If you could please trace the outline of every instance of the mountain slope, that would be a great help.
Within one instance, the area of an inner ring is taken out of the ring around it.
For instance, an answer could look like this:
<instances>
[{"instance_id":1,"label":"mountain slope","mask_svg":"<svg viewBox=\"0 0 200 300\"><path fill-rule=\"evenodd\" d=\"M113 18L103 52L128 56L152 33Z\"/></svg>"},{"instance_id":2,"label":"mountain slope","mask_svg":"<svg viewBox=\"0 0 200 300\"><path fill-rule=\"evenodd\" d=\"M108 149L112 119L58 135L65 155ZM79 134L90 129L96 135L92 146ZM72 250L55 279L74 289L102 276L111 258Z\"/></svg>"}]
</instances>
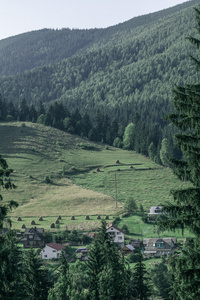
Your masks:
<instances>
[{"instance_id":1,"label":"mountain slope","mask_svg":"<svg viewBox=\"0 0 200 300\"><path fill-rule=\"evenodd\" d=\"M129 37L139 35L137 34L152 26L156 22L160 22L167 18L169 18L180 11L191 7L198 4L198 0L193 0L159 12L137 17L123 23L103 29L96 29L84 30L64 28L61 30L56 30L44 29L42 30L29 32L5 39L0 41L0 76L14 75L43 65L53 64L60 61L65 58L68 58L81 52L83 53L89 49L96 49L116 43L120 43Z\"/></svg>"},{"instance_id":2,"label":"mountain slope","mask_svg":"<svg viewBox=\"0 0 200 300\"><path fill-rule=\"evenodd\" d=\"M189 35L195 35L195 18L193 7L198 1L192 1L183 5L144 17L139 17L119 25L103 30L94 30L94 39L87 51L74 55L55 64L37 68L15 76L0 78L0 90L6 101L12 101L18 104L24 98L30 103L37 105L40 100L44 103L55 101L63 101L71 111L77 106L82 114L86 111L94 118L95 112L99 109L104 113L108 113L111 119L116 117L119 122L127 123L132 121L136 112L140 115L141 119L149 124L156 123L163 124L162 118L171 110L172 88L174 83L180 84L184 82L195 83L197 77L195 69L188 58L189 54L194 52L185 39Z\"/></svg>"},{"instance_id":3,"label":"mountain slope","mask_svg":"<svg viewBox=\"0 0 200 300\"><path fill-rule=\"evenodd\" d=\"M173 174L169 168L165 168L136 153L110 147L105 149L103 145L92 143L88 144L88 141L52 128L37 124L15 122L17 123L0 123L1 154L7 161L10 168L15 169L12 178L13 182L17 185L17 189L12 191L3 191L3 196L5 201L12 199L18 201L19 207L11 213L14 216L26 217L35 216L50 216L63 215L67 216L76 215L95 215L100 214L107 215L114 215L121 210L123 202L127 199L131 198L135 199L138 205L142 204L147 211L151 205L157 205L161 202L172 199L169 193L171 189L179 187L184 187L188 184L180 182ZM117 190L118 208L116 208L116 186L115 177L117 182ZM118 164L115 163L119 160Z\"/></svg>"}]
</instances>

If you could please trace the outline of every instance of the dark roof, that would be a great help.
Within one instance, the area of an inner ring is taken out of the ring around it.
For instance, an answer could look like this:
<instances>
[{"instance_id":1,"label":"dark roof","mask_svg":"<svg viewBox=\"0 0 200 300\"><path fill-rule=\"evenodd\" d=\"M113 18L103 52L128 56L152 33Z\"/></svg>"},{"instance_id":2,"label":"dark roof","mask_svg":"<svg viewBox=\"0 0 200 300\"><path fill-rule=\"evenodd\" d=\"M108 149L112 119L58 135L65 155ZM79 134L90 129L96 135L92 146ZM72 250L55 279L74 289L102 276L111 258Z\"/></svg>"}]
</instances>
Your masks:
<instances>
[{"instance_id":1,"label":"dark roof","mask_svg":"<svg viewBox=\"0 0 200 300\"><path fill-rule=\"evenodd\" d=\"M53 243L46 244L46 246L50 247L58 251L62 249L65 249L66 247L56 243L52 242Z\"/></svg>"},{"instance_id":2,"label":"dark roof","mask_svg":"<svg viewBox=\"0 0 200 300\"><path fill-rule=\"evenodd\" d=\"M36 233L43 234L44 232L44 228L41 228L33 227L31 228L26 228L25 232L23 233L27 234L32 233Z\"/></svg>"}]
</instances>

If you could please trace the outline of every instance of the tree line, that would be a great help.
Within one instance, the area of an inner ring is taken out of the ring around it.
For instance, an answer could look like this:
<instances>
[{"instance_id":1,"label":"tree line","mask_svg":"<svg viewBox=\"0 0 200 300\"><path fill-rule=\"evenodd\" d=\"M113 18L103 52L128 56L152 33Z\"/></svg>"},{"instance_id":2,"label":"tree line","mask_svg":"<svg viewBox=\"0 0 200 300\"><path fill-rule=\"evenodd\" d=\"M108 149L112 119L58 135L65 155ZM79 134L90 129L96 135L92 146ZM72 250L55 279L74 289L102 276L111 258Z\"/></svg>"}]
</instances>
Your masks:
<instances>
[{"instance_id":1,"label":"tree line","mask_svg":"<svg viewBox=\"0 0 200 300\"><path fill-rule=\"evenodd\" d=\"M167 166L171 166L167 156L171 156L175 158L181 157L181 151L178 150L174 143L173 134L175 132L164 129L158 124L149 125L142 121L138 113L135 114L133 122L126 124L125 122L119 123L115 117L112 121L109 116L97 110L95 116L91 117L87 112L83 115L81 115L78 108L71 112L69 110L64 104L56 102L45 108L44 104L40 101L38 107L28 105L25 99L22 100L18 106L11 102L7 102L0 97L0 122L5 121L24 121L35 122L54 127L72 134L76 134L82 137L87 138L92 141L104 143L118 148L122 148L128 150L133 150L148 157L157 163Z\"/></svg>"}]
</instances>

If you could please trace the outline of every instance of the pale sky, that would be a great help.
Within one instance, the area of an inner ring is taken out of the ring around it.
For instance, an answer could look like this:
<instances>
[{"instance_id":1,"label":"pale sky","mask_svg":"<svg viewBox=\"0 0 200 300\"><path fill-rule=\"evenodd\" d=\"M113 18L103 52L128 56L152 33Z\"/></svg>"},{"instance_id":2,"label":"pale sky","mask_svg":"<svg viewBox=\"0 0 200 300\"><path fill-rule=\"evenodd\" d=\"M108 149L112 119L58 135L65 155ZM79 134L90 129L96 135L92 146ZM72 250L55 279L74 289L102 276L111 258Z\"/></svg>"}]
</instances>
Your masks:
<instances>
[{"instance_id":1,"label":"pale sky","mask_svg":"<svg viewBox=\"0 0 200 300\"><path fill-rule=\"evenodd\" d=\"M4 38L8 37L29 31L47 28L57 29L69 27L70 28L77 28L81 29L86 28L103 28L118 24L137 16L146 14L157 11L183 3L189 0L0 0L0 40Z\"/></svg>"}]
</instances>

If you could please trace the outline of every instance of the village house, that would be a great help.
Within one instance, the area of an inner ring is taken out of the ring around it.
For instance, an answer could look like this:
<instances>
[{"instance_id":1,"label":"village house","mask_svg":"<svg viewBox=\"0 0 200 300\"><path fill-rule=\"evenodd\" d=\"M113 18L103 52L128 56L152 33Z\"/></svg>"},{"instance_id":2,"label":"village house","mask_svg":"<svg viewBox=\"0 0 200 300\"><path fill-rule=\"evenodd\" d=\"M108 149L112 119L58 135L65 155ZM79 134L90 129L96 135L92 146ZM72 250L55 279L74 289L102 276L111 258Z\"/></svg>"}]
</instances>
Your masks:
<instances>
[{"instance_id":1,"label":"village house","mask_svg":"<svg viewBox=\"0 0 200 300\"><path fill-rule=\"evenodd\" d=\"M33 228L26 229L24 233L24 238L21 239L22 244L23 242L23 247L26 248L39 248L44 246L44 241L43 236L44 230L43 228L39 228L33 227L35 228L31 227Z\"/></svg>"},{"instance_id":2,"label":"village house","mask_svg":"<svg viewBox=\"0 0 200 300\"><path fill-rule=\"evenodd\" d=\"M124 247L124 240L125 232L120 229L112 224L106 228L106 231L109 235L113 242L117 244L117 245L120 249Z\"/></svg>"},{"instance_id":3,"label":"village house","mask_svg":"<svg viewBox=\"0 0 200 300\"><path fill-rule=\"evenodd\" d=\"M62 250L65 250L66 247L61 245L57 243L51 242L53 243L46 244L45 248L40 252L42 259L58 259L60 256Z\"/></svg>"},{"instance_id":4,"label":"village house","mask_svg":"<svg viewBox=\"0 0 200 300\"><path fill-rule=\"evenodd\" d=\"M158 256L166 256L174 254L176 245L177 243L177 238L173 238L175 237L171 238L147 238L143 240L144 248L144 254L149 257Z\"/></svg>"},{"instance_id":5,"label":"village house","mask_svg":"<svg viewBox=\"0 0 200 300\"><path fill-rule=\"evenodd\" d=\"M152 206L150 209L149 214L148 212L148 216L151 216L156 217L161 214L166 214L166 212L162 211L163 207L161 206Z\"/></svg>"}]
</instances>

